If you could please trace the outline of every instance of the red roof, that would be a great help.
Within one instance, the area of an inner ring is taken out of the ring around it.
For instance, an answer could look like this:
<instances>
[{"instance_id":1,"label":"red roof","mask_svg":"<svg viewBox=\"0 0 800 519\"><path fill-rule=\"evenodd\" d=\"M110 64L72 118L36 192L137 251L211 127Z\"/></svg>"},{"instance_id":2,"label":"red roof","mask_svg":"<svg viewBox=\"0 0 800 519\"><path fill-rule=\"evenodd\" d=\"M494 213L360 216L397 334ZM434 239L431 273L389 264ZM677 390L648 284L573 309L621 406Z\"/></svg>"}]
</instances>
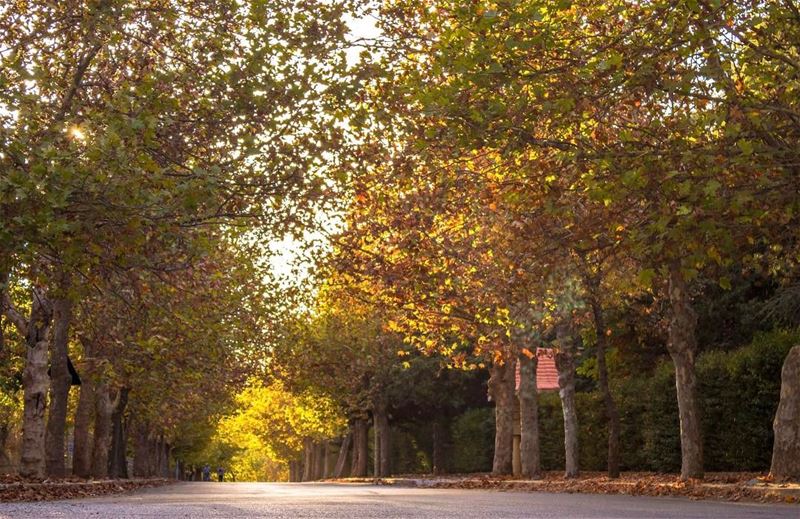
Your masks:
<instances>
[{"instance_id":1,"label":"red roof","mask_svg":"<svg viewBox=\"0 0 800 519\"><path fill-rule=\"evenodd\" d=\"M559 390L558 379L558 375L555 364L555 350L551 348L537 348L536 354L538 359L536 377L538 391ZM515 384L515 388L518 392L520 383L520 367L519 362L516 365Z\"/></svg>"}]
</instances>

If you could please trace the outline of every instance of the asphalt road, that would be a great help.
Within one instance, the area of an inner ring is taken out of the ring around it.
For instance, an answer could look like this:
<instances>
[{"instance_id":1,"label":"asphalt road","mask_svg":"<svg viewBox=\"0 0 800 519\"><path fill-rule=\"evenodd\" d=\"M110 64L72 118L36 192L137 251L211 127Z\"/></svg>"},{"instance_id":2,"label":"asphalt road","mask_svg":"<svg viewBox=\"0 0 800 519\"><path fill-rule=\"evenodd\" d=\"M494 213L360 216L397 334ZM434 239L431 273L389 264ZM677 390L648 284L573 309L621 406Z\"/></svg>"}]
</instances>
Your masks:
<instances>
[{"instance_id":1,"label":"asphalt road","mask_svg":"<svg viewBox=\"0 0 800 519\"><path fill-rule=\"evenodd\" d=\"M557 518L595 519L600 518L709 518L742 519L747 518L800 519L800 506L727 503L666 498L462 490L425 489L366 485L322 484L207 483L198 482L177 484L139 491L128 495L68 501L0 504L0 518L175 518L247 518L251 517L290 518L536 518L544 519Z\"/></svg>"}]
</instances>

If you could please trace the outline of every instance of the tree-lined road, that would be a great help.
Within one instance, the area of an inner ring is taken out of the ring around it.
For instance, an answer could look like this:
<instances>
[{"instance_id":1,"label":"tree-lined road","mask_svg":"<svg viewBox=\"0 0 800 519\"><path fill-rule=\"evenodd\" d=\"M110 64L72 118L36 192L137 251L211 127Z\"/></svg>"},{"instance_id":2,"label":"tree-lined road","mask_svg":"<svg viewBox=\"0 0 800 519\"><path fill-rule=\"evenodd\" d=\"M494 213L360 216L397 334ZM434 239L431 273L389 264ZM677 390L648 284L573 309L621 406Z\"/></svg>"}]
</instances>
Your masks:
<instances>
[{"instance_id":1,"label":"tree-lined road","mask_svg":"<svg viewBox=\"0 0 800 519\"><path fill-rule=\"evenodd\" d=\"M541 518L609 519L613 518L752 519L796 519L800 514L800 508L789 505L770 505L692 501L672 498L509 492L471 490L440 490L364 485L235 483L181 483L121 496L54 502L0 504L0 518L74 518L78 517L129 518L151 517L246 518L252 517L293 518Z\"/></svg>"}]
</instances>

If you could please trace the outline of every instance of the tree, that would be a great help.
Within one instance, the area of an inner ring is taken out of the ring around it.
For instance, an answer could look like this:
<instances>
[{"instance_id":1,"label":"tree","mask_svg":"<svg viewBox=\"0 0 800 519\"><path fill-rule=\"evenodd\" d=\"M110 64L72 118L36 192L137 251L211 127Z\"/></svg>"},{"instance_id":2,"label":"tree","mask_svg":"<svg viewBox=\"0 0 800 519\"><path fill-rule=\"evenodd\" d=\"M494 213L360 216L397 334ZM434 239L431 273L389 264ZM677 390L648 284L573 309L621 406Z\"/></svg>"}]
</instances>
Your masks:
<instances>
[{"instance_id":1,"label":"tree","mask_svg":"<svg viewBox=\"0 0 800 519\"><path fill-rule=\"evenodd\" d=\"M124 270L139 265L154 234L175 249L185 244L184 229L242 218L259 222L266 237L300 228L313 213L311 201L321 195L325 150L340 140L341 130L335 123L345 56L339 53L345 33L341 3L272 5L255 2L130 3L110 1L57 5L47 2L22 2L9 7L0 15L3 89L0 100L3 128L0 137L2 236L11 237L0 261L4 273L30 271L27 276L41 287L35 297L43 302L35 320L49 317L45 295L64 294L72 289L60 280L86 278L96 263L113 264ZM63 419L66 396L62 339L54 347L53 421L49 432L54 476L62 472ZM22 473L39 477L45 472L32 450L42 450L38 440L45 409L24 415L31 440L26 443ZM30 402L38 401L39 386L46 384L46 365L31 358L25 389ZM59 337L69 336L66 321L60 328ZM4 312L8 314L20 314L4 302ZM38 349L50 347L44 333Z\"/></svg>"}]
</instances>

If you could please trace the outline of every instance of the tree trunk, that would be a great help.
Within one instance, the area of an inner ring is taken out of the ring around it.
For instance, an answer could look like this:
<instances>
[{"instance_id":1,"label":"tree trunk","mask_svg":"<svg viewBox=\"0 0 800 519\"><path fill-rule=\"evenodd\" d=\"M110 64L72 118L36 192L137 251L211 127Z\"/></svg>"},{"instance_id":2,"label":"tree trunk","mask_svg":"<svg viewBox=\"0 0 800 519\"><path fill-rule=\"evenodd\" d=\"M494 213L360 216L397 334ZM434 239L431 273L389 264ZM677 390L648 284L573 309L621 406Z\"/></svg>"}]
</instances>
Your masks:
<instances>
[{"instance_id":1,"label":"tree trunk","mask_svg":"<svg viewBox=\"0 0 800 519\"><path fill-rule=\"evenodd\" d=\"M530 357L523 352L519 355L520 369L519 401L520 409L520 451L521 475L526 478L533 479L538 479L541 475L540 448L538 410L538 396L536 374L538 361L535 348Z\"/></svg>"},{"instance_id":2,"label":"tree trunk","mask_svg":"<svg viewBox=\"0 0 800 519\"><path fill-rule=\"evenodd\" d=\"M330 459L330 440L327 439L323 441L323 460L322 479L326 479L331 476Z\"/></svg>"},{"instance_id":3,"label":"tree trunk","mask_svg":"<svg viewBox=\"0 0 800 519\"><path fill-rule=\"evenodd\" d=\"M5 304L8 280L9 276L7 271L3 268L0 268L0 362L5 362L7 358L7 354L5 346L5 341L3 321L5 312Z\"/></svg>"},{"instance_id":4,"label":"tree trunk","mask_svg":"<svg viewBox=\"0 0 800 519\"><path fill-rule=\"evenodd\" d=\"M790 479L800 480L800 345L792 348L784 361L781 378L782 378L780 400L773 424L774 434L774 441L770 475L778 481Z\"/></svg>"},{"instance_id":5,"label":"tree trunk","mask_svg":"<svg viewBox=\"0 0 800 519\"><path fill-rule=\"evenodd\" d=\"M124 412L127 405L129 389L124 387L120 389L119 400L112 414L112 424L110 464L109 474L113 478L128 478L126 454L127 441L124 424Z\"/></svg>"},{"instance_id":6,"label":"tree trunk","mask_svg":"<svg viewBox=\"0 0 800 519\"><path fill-rule=\"evenodd\" d=\"M576 345L571 323L565 322L557 325L558 350L555 361L558 373L559 393L562 406L564 426L565 448L565 478L576 478L579 474L579 466L578 423L575 399L575 361Z\"/></svg>"},{"instance_id":7,"label":"tree trunk","mask_svg":"<svg viewBox=\"0 0 800 519\"><path fill-rule=\"evenodd\" d=\"M513 469L513 444L514 428L513 424L514 414L513 410L515 378L515 366L513 358L508 358L504 364L495 364L490 368L489 391L490 395L495 402L495 446L493 462L493 475L511 474Z\"/></svg>"},{"instance_id":8,"label":"tree trunk","mask_svg":"<svg viewBox=\"0 0 800 519\"><path fill-rule=\"evenodd\" d=\"M47 395L49 388L48 367L49 333L52 320L52 311L43 290L34 289L31 315L28 322L26 340L26 359L23 374L24 403L23 418L23 432L19 472L21 476L40 478L45 476L45 422Z\"/></svg>"},{"instance_id":9,"label":"tree trunk","mask_svg":"<svg viewBox=\"0 0 800 519\"><path fill-rule=\"evenodd\" d=\"M94 390L88 377L83 376L79 399L75 415L73 462L73 475L84 478L89 477L91 469L92 449L90 430L94 414L95 400Z\"/></svg>"},{"instance_id":10,"label":"tree trunk","mask_svg":"<svg viewBox=\"0 0 800 519\"><path fill-rule=\"evenodd\" d=\"M92 356L94 352L90 342L82 341L84 349L84 373L79 393L79 398L75 415L73 462L73 475L84 478L89 478L91 469L92 448L90 427L94 416L95 404L95 392L93 375L94 365Z\"/></svg>"},{"instance_id":11,"label":"tree trunk","mask_svg":"<svg viewBox=\"0 0 800 519\"><path fill-rule=\"evenodd\" d=\"M69 390L72 382L72 378L67 365L69 330L72 314L72 302L68 297L62 296L53 300L53 335L50 344L50 407L47 421L45 441L46 474L51 477L60 478L65 476L65 432Z\"/></svg>"},{"instance_id":12,"label":"tree trunk","mask_svg":"<svg viewBox=\"0 0 800 519\"><path fill-rule=\"evenodd\" d=\"M372 419L373 427L372 426L373 434L373 471L372 473L373 477L378 477L380 470L379 464L380 462L379 452L380 448L380 438L378 432L377 421L373 412L373 421Z\"/></svg>"},{"instance_id":13,"label":"tree trunk","mask_svg":"<svg viewBox=\"0 0 800 519\"><path fill-rule=\"evenodd\" d=\"M376 477L385 477L390 475L391 471L391 434L386 407L382 405L374 412L377 444L375 455L376 461Z\"/></svg>"},{"instance_id":14,"label":"tree trunk","mask_svg":"<svg viewBox=\"0 0 800 519\"><path fill-rule=\"evenodd\" d=\"M310 481L313 479L314 465L315 467L313 456L313 442L310 438L306 438L303 440L304 448L304 465L303 478L302 478L304 482Z\"/></svg>"},{"instance_id":15,"label":"tree trunk","mask_svg":"<svg viewBox=\"0 0 800 519\"><path fill-rule=\"evenodd\" d=\"M146 451L147 455L147 473L149 477L157 476L161 453L159 449L158 438L159 437L151 435L148 439L148 446Z\"/></svg>"},{"instance_id":16,"label":"tree trunk","mask_svg":"<svg viewBox=\"0 0 800 519\"><path fill-rule=\"evenodd\" d=\"M314 480L320 480L324 478L325 464L325 446L323 442L314 442Z\"/></svg>"},{"instance_id":17,"label":"tree trunk","mask_svg":"<svg viewBox=\"0 0 800 519\"><path fill-rule=\"evenodd\" d=\"M104 382L97 385L96 400L93 454L92 459L92 476L96 479L107 479L109 474L109 458L111 438L112 416L115 403L111 399L110 390Z\"/></svg>"},{"instance_id":18,"label":"tree trunk","mask_svg":"<svg viewBox=\"0 0 800 519\"><path fill-rule=\"evenodd\" d=\"M166 439L162 433L159 442L159 456L158 475L163 478L169 478L170 476L169 462L171 450L170 444L166 440Z\"/></svg>"},{"instance_id":19,"label":"tree trunk","mask_svg":"<svg viewBox=\"0 0 800 519\"><path fill-rule=\"evenodd\" d=\"M353 441L353 457L351 471L351 477L366 477L368 470L368 429L367 420L363 418L356 418L354 422Z\"/></svg>"},{"instance_id":20,"label":"tree trunk","mask_svg":"<svg viewBox=\"0 0 800 519\"><path fill-rule=\"evenodd\" d=\"M607 422L608 438L607 473L610 478L618 478L620 474L620 455L619 450L620 422L618 409L611 393L608 380L608 373L606 361L607 344L606 327L602 307L596 295L597 284L590 286L589 297L594 319L596 337L596 355L598 371L598 384L604 403Z\"/></svg>"},{"instance_id":21,"label":"tree trunk","mask_svg":"<svg viewBox=\"0 0 800 519\"><path fill-rule=\"evenodd\" d=\"M342 438L337 460L334 470L333 478L340 478L344 476L344 472L352 438L352 432L348 431Z\"/></svg>"},{"instance_id":22,"label":"tree trunk","mask_svg":"<svg viewBox=\"0 0 800 519\"><path fill-rule=\"evenodd\" d=\"M695 359L697 348L695 331L698 318L691 305L691 299L688 286L678 264L670 265L669 296L672 311L667 348L675 366L676 378L676 386L680 423L681 453L682 464L681 469L681 479L702 478L704 474L703 463L703 451L701 425L696 387Z\"/></svg>"}]
</instances>

